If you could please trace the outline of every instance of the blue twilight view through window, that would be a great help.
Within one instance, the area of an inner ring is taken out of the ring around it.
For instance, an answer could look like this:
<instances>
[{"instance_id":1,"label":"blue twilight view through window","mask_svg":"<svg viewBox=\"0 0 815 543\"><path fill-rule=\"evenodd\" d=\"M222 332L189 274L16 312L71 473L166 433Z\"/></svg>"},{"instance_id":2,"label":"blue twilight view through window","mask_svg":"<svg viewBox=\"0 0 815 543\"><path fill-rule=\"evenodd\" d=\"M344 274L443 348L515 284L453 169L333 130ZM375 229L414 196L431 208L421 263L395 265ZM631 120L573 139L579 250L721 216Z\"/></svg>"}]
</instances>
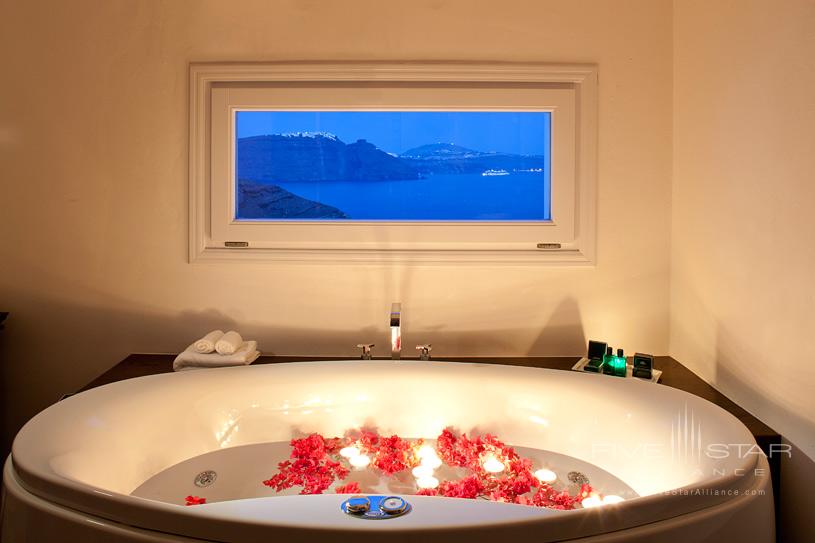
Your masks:
<instances>
[{"instance_id":1,"label":"blue twilight view through window","mask_svg":"<svg viewBox=\"0 0 815 543\"><path fill-rule=\"evenodd\" d=\"M240 220L361 220L398 221L550 221L550 166L551 114L547 112L386 111L240 111L236 113L236 218Z\"/></svg>"}]
</instances>

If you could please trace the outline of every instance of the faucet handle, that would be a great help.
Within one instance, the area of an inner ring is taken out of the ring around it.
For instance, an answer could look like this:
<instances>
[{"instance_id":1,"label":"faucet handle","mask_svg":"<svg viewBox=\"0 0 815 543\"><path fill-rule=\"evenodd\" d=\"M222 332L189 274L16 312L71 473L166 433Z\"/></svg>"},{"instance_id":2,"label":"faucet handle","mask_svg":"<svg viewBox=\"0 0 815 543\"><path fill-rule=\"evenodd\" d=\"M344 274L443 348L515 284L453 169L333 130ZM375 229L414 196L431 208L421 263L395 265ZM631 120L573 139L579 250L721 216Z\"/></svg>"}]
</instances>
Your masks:
<instances>
[{"instance_id":1,"label":"faucet handle","mask_svg":"<svg viewBox=\"0 0 815 543\"><path fill-rule=\"evenodd\" d=\"M420 344L416 346L416 350L420 351L420 360L426 361L430 359L430 352L432 349L432 344Z\"/></svg>"},{"instance_id":2,"label":"faucet handle","mask_svg":"<svg viewBox=\"0 0 815 543\"><path fill-rule=\"evenodd\" d=\"M361 359L366 360L372 360L371 350L376 344L357 344L357 347L362 349Z\"/></svg>"}]
</instances>

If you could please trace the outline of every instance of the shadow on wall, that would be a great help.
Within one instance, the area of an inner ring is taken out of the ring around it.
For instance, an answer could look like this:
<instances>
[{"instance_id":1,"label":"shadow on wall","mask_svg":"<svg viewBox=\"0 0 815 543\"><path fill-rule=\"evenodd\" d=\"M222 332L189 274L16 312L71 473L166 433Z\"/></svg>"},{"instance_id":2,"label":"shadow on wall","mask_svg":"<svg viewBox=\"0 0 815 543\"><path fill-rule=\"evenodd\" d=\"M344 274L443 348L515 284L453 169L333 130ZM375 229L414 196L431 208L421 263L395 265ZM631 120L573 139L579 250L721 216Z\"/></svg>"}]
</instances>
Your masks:
<instances>
[{"instance_id":1,"label":"shadow on wall","mask_svg":"<svg viewBox=\"0 0 815 543\"><path fill-rule=\"evenodd\" d=\"M781 414L787 422L787 427L799 428L798 434L815 436L815 422L801 415L789 406L785 399L758 378L748 379L758 374L746 372L745 369L761 363L761 359L755 361L756 353L745 348L745 343L739 341L720 324L717 331L714 386L732 399L737 391L742 398L747 394L752 395L749 406L743 402L738 403L766 423L770 414ZM812 491L815 486L815 462L802 450L782 437L783 442L793 447L790 454L780 454L780 467L779 496L775 497L777 506L776 517L778 540L787 543L809 543L815 541L815 525L812 521L808 505L811 501ZM734 365L742 369L737 373L731 369ZM780 428L773 428L780 433Z\"/></svg>"},{"instance_id":2,"label":"shadow on wall","mask_svg":"<svg viewBox=\"0 0 815 543\"><path fill-rule=\"evenodd\" d=\"M3 447L7 451L14 435L28 419L66 394L77 390L131 353L175 353L184 349L195 339L212 329L238 329L245 337L257 339L264 354L358 357L357 342L375 342L374 356L390 356L386 306L380 321L357 329L327 330L318 328L270 327L257 322L241 323L217 310L183 311L170 315L148 308L125 307L128 302L105 296L104 307L75 305L26 293L12 302L13 326L7 326L0 356L4 362L2 369L2 395L5 429ZM484 321L494 327L487 330L451 330L446 326L422 327L410 319L409 300L403 326L404 357L415 357L414 344L433 343L435 357L453 356L530 355L579 355L585 350L585 341L576 301L566 300L559 304L544 327L501 328L500 318ZM513 338L533 336L538 338L529 345L519 345Z\"/></svg>"},{"instance_id":3,"label":"shadow on wall","mask_svg":"<svg viewBox=\"0 0 815 543\"><path fill-rule=\"evenodd\" d=\"M720 325L717 334L718 340L716 344L715 375L712 384L724 394L744 398L749 395L748 401L737 401L741 407L746 409L766 423L770 424L771 417L783 418L786 427L798 428L800 435L815 436L815 421L810 413L801 414L792 406L787 397L761 378L762 374L757 372L750 372L749 369L762 365L765 361L756 358L756 352L746 348L744 342L739 342ZM780 433L779 428L773 428ZM738 368L737 372L732 368Z\"/></svg>"},{"instance_id":4,"label":"shadow on wall","mask_svg":"<svg viewBox=\"0 0 815 543\"><path fill-rule=\"evenodd\" d=\"M576 300L567 298L558 304L538 337L529 347L528 354L544 352L551 356L559 355L568 356L585 353L587 345L587 340L582 323L581 314Z\"/></svg>"}]
</instances>

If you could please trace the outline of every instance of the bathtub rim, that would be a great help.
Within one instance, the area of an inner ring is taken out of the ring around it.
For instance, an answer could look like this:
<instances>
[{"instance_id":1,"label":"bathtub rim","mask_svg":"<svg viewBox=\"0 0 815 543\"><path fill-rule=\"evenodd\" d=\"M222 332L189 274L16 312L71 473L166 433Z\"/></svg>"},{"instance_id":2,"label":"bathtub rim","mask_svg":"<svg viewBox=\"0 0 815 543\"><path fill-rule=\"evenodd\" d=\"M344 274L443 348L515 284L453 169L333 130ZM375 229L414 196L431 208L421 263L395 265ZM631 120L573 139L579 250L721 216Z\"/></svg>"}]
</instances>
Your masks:
<instances>
[{"instance_id":1,"label":"bathtub rim","mask_svg":"<svg viewBox=\"0 0 815 543\"><path fill-rule=\"evenodd\" d=\"M27 507L39 508L59 517L73 519L86 525L91 524L98 530L129 536L134 535L150 535L155 537L149 541L204 541L199 538L195 538L118 524L105 518L92 516L86 513L66 508L60 505L45 501L21 487L11 471L11 461L10 456L3 467L6 497L20 502ZM667 529L669 534L673 527L680 526L699 518L715 516L723 512L729 517L732 511L756 500L763 500L772 504L772 485L766 480L757 481L752 490L765 490L769 495L764 496L747 494L735 497L731 500L706 509L634 527L614 534L637 533L641 534L645 531L653 536L660 535ZM768 518L769 526L761 525L765 535L761 540L769 543L775 540L774 535L775 518L772 510ZM6 518L1 519L4 534L10 524L19 520L19 517ZM472 541L472 532L456 539ZM349 537L336 537L336 541L352 541ZM509 534L494 531L487 534L504 536ZM522 525L519 529L522 536L528 536ZM596 537L587 535L585 541L594 541ZM765 468L769 466L765 457L762 462ZM478 535L486 539L484 532L479 531ZM359 535L355 534L353 540L358 542ZM319 535L312 532L303 536ZM410 541L416 540L409 533ZM137 540L143 542L143 536ZM580 536L579 541L585 540ZM214 541L210 538L205 541Z\"/></svg>"},{"instance_id":2,"label":"bathtub rim","mask_svg":"<svg viewBox=\"0 0 815 543\"><path fill-rule=\"evenodd\" d=\"M22 488L41 499L78 511L116 522L148 530L157 530L189 537L211 537L211 532L201 529L201 510L153 501L95 487L66 478L52 471L42 472L27 468L25 460L14 462L17 440L8 459L9 468ZM703 495L704 499L687 499L695 491L709 491L742 490L755 486L769 476L769 470L762 476L756 475L754 469L760 462L757 454L745 456L741 469L751 472L752 476L739 476L732 474L706 479L698 483L675 488L669 491L680 495L658 493L627 500L617 505L593 509L566 511L545 511L538 517L523 521L494 519L477 523L481 527L494 528L522 522L535 523L544 522L556 532L554 524L567 525L565 532L577 537L568 525L579 524L581 537L630 528L663 520L711 507L731 499L723 492ZM562 374L562 370L464 362L438 362L434 363L500 367L504 371L530 371ZM674 392L713 406L743 428L754 444L753 436L736 417L713 403L687 392L665 386ZM124 385L128 382L166 378L168 374L158 374L111 383L81 394L104 388ZM232 533L241 522L219 519L217 523L224 533ZM345 363L359 363L359 359L338 361L315 361L287 363L287 366L321 363L333 365ZM300 524L277 523L260 523L267 528L298 528ZM609 511L611 507L620 515L604 515L603 523L591 522L598 519L597 511ZM304 500L310 496L277 496L273 500ZM455 500L454 498L422 497L407 495L411 499ZM212 371L232 371L246 368L220 368ZM425 528L414 527L410 530L419 533ZM34 424L39 414L25 425ZM344 529L334 525L328 531ZM58 408L59 402L45 410ZM588 524L593 524L596 528L586 530ZM525 507L516 505L498 504L511 507ZM664 386L648 383L643 386ZM455 529L457 525L451 524L449 529Z\"/></svg>"},{"instance_id":3,"label":"bathtub rim","mask_svg":"<svg viewBox=\"0 0 815 543\"><path fill-rule=\"evenodd\" d=\"M259 523L248 523L243 519L237 520L211 517L205 506L190 507L152 502L162 506L145 512L151 523L132 523L132 517L128 520L118 519L104 511L100 513L61 501L51 500L31 491L14 470L13 460L10 454L5 462L3 479L7 490L15 486L24 492L55 507L62 507L75 514L91 516L132 530L166 534L170 536L194 540L242 542L243 538L234 539L235 534L244 534L247 541L254 541L253 536L267 536L276 529L291 534L300 533L307 537L317 537L340 533L344 536L362 537L383 532L392 533L395 527L389 523L359 521L348 529L333 527L320 528L301 524ZM653 495L599 508L569 511L549 511L545 517L500 522L454 525L440 527L402 529L397 533L420 537L428 534L455 533L460 529L468 533L509 528L516 530L534 529L545 525L545 535L535 538L542 543L593 537L612 532L643 528L700 513L706 510L719 508L731 501L749 499L766 499L771 505L773 498L769 476L741 478L746 484L739 494L712 504L687 509L675 510L673 514L654 518L645 514L640 522L606 522L613 516L601 514L603 510L617 513L616 517L624 517L631 506L623 507L638 500L648 500ZM410 503L433 500L465 502L470 500L421 496L409 496ZM328 509L337 512L339 503L347 496L328 494L322 496L337 499ZM314 496L257 498L261 500L279 500L284 499L307 500ZM748 495L747 490L762 489L769 495L765 496ZM766 458L760 458L757 463L765 468L769 467ZM493 505L508 507L526 507L494 503ZM575 533L574 520L579 524L579 533ZM133 505L124 503L125 508Z\"/></svg>"}]
</instances>

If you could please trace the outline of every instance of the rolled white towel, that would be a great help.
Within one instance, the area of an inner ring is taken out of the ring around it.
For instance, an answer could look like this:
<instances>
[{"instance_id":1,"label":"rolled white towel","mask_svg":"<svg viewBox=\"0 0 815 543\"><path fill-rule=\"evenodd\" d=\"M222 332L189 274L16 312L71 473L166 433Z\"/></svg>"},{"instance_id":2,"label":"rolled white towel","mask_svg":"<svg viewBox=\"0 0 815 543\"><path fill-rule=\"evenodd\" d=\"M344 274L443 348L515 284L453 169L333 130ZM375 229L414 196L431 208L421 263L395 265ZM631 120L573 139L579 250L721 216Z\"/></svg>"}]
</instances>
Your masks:
<instances>
[{"instance_id":1,"label":"rolled white towel","mask_svg":"<svg viewBox=\"0 0 815 543\"><path fill-rule=\"evenodd\" d=\"M205 335L194 343L194 350L200 354L212 353L215 349L217 342L224 336L224 332L220 330L214 330Z\"/></svg>"},{"instance_id":2,"label":"rolled white towel","mask_svg":"<svg viewBox=\"0 0 815 543\"><path fill-rule=\"evenodd\" d=\"M190 346L176 357L173 366L174 371L180 371L199 368L211 368L237 366L250 364L256 360L261 353L257 350L257 341L249 341L243 343L237 351L231 355L221 355L216 353L202 354L195 351L194 344Z\"/></svg>"},{"instance_id":3,"label":"rolled white towel","mask_svg":"<svg viewBox=\"0 0 815 543\"><path fill-rule=\"evenodd\" d=\"M230 355L235 353L243 345L243 340L240 334L235 331L229 331L218 340L215 345L215 350L222 355Z\"/></svg>"}]
</instances>

